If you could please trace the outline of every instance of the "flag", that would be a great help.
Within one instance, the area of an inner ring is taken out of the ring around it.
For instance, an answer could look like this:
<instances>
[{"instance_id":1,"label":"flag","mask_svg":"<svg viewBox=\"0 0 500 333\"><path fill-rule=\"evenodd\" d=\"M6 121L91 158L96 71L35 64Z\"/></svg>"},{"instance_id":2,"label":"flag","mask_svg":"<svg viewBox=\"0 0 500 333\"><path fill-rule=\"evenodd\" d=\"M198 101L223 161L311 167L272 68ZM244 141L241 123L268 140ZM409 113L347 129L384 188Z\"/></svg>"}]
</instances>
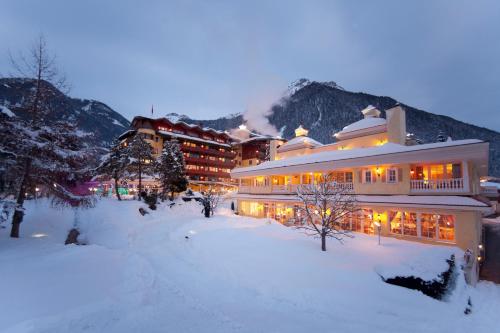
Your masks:
<instances>
[{"instance_id":1,"label":"flag","mask_svg":"<svg viewBox=\"0 0 500 333\"><path fill-rule=\"evenodd\" d=\"M151 110L151 114L153 117L154 109L153 111L153 106L152 104Z\"/></svg>"}]
</instances>

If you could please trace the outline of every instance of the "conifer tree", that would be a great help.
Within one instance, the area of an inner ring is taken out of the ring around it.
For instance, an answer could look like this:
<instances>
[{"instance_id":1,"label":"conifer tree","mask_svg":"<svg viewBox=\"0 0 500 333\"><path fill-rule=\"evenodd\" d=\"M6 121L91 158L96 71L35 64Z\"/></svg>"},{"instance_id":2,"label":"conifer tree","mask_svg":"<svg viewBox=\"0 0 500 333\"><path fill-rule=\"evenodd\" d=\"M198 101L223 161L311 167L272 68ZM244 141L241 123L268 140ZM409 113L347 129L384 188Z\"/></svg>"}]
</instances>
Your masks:
<instances>
[{"instance_id":1,"label":"conifer tree","mask_svg":"<svg viewBox=\"0 0 500 333\"><path fill-rule=\"evenodd\" d=\"M128 147L120 144L120 142L115 142L110 151L103 159L102 164L96 169L97 175L104 175L114 180L115 193L118 200L122 200L118 189L120 181L127 176L127 169L130 163L130 160L128 151Z\"/></svg>"},{"instance_id":2,"label":"conifer tree","mask_svg":"<svg viewBox=\"0 0 500 333\"><path fill-rule=\"evenodd\" d=\"M153 175L155 167L154 163L153 152L152 148L150 144L146 142L142 134L138 132L128 143L128 148L127 150L129 161L127 168L128 173L132 179L138 179L138 190L139 194L138 196L138 200L141 200L142 190L142 179L144 175Z\"/></svg>"},{"instance_id":3,"label":"conifer tree","mask_svg":"<svg viewBox=\"0 0 500 333\"><path fill-rule=\"evenodd\" d=\"M185 163L183 154L177 141L165 141L161 156L159 158L157 170L162 190L161 191L162 198L164 199L167 193L171 193L171 199L173 199L174 193L185 191L187 188L188 182L185 173Z\"/></svg>"},{"instance_id":4,"label":"conifer tree","mask_svg":"<svg viewBox=\"0 0 500 333\"><path fill-rule=\"evenodd\" d=\"M20 225L23 221L24 211L23 205L27 194L34 186L42 185L58 199L60 203L67 203L73 206L84 205L91 205L90 201L85 198L73 194L67 189L86 176L91 171L86 168L86 164L90 150L82 142L76 134L76 128L68 122L60 121L47 126L41 125L41 120L51 112L56 111L57 105L52 104L53 91L65 86L64 77L59 74L55 65L55 58L49 55L44 37L40 36L27 57L22 56L19 63L12 59L13 66L21 76L33 85L30 96L22 107L29 116L26 120L1 112L0 127L0 150L2 157L2 166L9 180L15 183L12 189L15 200L15 206L12 221L11 237L19 238Z\"/></svg>"}]
</instances>

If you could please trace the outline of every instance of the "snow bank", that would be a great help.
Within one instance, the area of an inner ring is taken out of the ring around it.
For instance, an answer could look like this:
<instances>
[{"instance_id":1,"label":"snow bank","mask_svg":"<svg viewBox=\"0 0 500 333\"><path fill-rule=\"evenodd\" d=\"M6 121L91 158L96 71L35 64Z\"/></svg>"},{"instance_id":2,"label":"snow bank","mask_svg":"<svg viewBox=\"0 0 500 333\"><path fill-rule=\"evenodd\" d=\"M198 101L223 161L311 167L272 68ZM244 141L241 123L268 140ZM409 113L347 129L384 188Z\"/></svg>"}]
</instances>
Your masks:
<instances>
[{"instance_id":1,"label":"snow bank","mask_svg":"<svg viewBox=\"0 0 500 333\"><path fill-rule=\"evenodd\" d=\"M0 229L0 332L302 332L306 331L373 332L468 332L492 332L499 327L494 313L500 304L500 287L481 282L476 289L466 286L461 277L449 302L439 302L416 291L385 284L378 274L413 273L427 278L441 272L450 253L457 253L457 259L461 258L460 250L452 247L439 247L382 237L382 245L378 247L376 237L359 234L342 244L331 240L327 243L328 252L321 252L319 241L272 221L232 215L229 209L222 208L210 220L202 217L200 204L193 202L179 202L173 209L161 204L157 210L143 217L137 211L143 204L136 201L119 201L104 198L95 208L79 212L79 227L90 246L62 246L67 232L75 222L72 210L54 211L45 200L27 202L26 222L21 225L21 239L9 239L7 229ZM473 313L467 317L463 313L469 295L473 304Z\"/></svg>"}]
</instances>

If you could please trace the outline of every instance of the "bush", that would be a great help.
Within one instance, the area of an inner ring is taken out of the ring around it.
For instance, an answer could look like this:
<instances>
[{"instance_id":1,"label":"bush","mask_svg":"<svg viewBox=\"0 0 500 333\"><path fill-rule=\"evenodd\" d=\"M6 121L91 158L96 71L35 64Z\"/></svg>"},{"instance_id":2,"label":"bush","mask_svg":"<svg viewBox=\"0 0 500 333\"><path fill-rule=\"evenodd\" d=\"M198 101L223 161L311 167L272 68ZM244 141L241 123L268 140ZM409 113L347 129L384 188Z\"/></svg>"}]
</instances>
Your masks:
<instances>
[{"instance_id":1,"label":"bush","mask_svg":"<svg viewBox=\"0 0 500 333\"><path fill-rule=\"evenodd\" d=\"M151 210L156 210L157 199L157 195L156 193L152 193L144 196L144 201L148 206Z\"/></svg>"},{"instance_id":2,"label":"bush","mask_svg":"<svg viewBox=\"0 0 500 333\"><path fill-rule=\"evenodd\" d=\"M407 277L403 276L397 276L393 278L388 278L386 279L382 277L383 281L387 283L420 291L426 295L439 300L442 300L452 285L454 280L455 262L455 257L453 254L450 259L446 260L449 266L448 270L440 274L437 279L434 279L430 281L426 281L418 277L411 276Z\"/></svg>"}]
</instances>

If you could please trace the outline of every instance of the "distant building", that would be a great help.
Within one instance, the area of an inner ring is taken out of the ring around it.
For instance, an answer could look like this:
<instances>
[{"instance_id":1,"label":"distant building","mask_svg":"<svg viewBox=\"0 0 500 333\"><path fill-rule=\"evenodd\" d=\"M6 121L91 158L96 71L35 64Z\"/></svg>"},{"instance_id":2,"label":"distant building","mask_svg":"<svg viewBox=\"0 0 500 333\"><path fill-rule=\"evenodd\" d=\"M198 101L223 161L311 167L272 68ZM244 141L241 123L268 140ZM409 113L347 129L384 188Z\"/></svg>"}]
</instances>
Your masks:
<instances>
[{"instance_id":1,"label":"distant building","mask_svg":"<svg viewBox=\"0 0 500 333\"><path fill-rule=\"evenodd\" d=\"M258 134L247 129L246 125L240 125L238 129L232 131L231 135L233 139L233 149L236 153L236 166L239 167L257 165L263 162L275 159L279 147L287 141L279 137Z\"/></svg>"}]
</instances>

